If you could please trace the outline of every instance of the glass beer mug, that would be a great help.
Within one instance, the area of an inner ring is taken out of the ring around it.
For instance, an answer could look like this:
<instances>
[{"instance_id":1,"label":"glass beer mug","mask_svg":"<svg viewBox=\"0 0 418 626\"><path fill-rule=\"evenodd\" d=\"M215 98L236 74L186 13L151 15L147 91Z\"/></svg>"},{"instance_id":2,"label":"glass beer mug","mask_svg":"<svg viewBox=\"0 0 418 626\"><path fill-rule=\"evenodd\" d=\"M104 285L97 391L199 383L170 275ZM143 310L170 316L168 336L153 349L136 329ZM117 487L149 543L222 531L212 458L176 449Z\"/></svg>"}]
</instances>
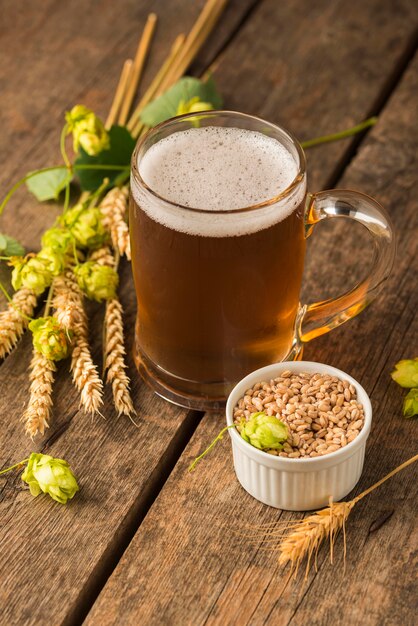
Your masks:
<instances>
[{"instance_id":1,"label":"glass beer mug","mask_svg":"<svg viewBox=\"0 0 418 626\"><path fill-rule=\"evenodd\" d=\"M133 155L131 175L130 222L133 273L137 300L134 356L141 375L159 395L179 405L200 410L218 409L235 383L251 371L271 363L301 358L304 343L334 328L359 313L376 295L391 269L395 247L392 226L386 213L376 201L358 192L338 190L307 194L305 159L302 148L291 134L278 126L255 117L235 112L214 111L177 117L160 124L139 140ZM343 217L356 220L368 229L374 245L374 257L368 278L339 297L314 304L301 304L299 300L303 271L306 239L320 220Z\"/></svg>"}]
</instances>

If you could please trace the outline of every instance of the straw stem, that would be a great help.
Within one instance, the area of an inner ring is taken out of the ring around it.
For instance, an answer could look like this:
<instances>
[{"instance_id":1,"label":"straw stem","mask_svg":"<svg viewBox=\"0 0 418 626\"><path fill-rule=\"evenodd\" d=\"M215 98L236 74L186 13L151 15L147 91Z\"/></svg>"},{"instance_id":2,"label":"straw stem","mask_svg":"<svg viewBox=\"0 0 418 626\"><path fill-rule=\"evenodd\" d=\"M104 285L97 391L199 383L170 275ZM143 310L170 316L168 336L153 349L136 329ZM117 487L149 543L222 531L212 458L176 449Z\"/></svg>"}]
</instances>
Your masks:
<instances>
[{"instance_id":1,"label":"straw stem","mask_svg":"<svg viewBox=\"0 0 418 626\"><path fill-rule=\"evenodd\" d=\"M108 116L105 123L105 128L109 130L116 120L120 110L126 91L131 74L133 63L132 59L128 59L124 62L117 87L112 103Z\"/></svg>"},{"instance_id":2,"label":"straw stem","mask_svg":"<svg viewBox=\"0 0 418 626\"><path fill-rule=\"evenodd\" d=\"M154 32L157 20L157 15L151 12L148 17L141 37L138 46L134 62L130 75L129 85L128 85L119 116L119 124L124 126L128 118L129 113L145 64Z\"/></svg>"},{"instance_id":3,"label":"straw stem","mask_svg":"<svg viewBox=\"0 0 418 626\"><path fill-rule=\"evenodd\" d=\"M176 37L168 56L146 91L129 119L127 126L128 130L133 131L139 120L139 115L143 108L153 99L159 95L159 89L161 84L171 67L185 41L185 34L181 34Z\"/></svg>"}]
</instances>

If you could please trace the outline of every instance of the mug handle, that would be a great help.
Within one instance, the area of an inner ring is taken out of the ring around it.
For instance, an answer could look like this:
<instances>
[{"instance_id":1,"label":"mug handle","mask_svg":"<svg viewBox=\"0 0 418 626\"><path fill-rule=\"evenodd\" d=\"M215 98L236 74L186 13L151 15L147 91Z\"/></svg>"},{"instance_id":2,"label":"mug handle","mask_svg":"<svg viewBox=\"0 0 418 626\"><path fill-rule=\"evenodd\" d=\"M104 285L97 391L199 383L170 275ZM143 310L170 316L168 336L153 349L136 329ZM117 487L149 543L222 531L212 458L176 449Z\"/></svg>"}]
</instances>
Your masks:
<instances>
[{"instance_id":1,"label":"mug handle","mask_svg":"<svg viewBox=\"0 0 418 626\"><path fill-rule=\"evenodd\" d=\"M310 236L315 225L322 220L330 218L347 218L355 220L367 228L373 240L374 252L371 269L368 276L349 291L338 297L315 303L302 305L298 315L297 326L299 340L304 343L329 331L352 318L364 309L378 294L382 285L389 275L393 264L396 250L393 226L388 215L381 205L369 196L358 192L347 190L328 190L313 194L308 194L305 217L306 237Z\"/></svg>"}]
</instances>

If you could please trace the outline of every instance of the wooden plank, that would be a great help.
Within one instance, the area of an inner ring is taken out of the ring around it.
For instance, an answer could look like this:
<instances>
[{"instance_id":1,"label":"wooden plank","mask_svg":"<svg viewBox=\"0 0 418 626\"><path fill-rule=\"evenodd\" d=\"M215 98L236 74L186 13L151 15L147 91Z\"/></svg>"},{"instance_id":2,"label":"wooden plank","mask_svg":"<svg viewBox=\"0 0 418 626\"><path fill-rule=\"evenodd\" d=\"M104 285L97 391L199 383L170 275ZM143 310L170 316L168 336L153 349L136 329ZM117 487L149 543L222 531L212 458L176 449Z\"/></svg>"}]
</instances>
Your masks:
<instances>
[{"instance_id":1,"label":"wooden plank","mask_svg":"<svg viewBox=\"0 0 418 626\"><path fill-rule=\"evenodd\" d=\"M358 504L348 522L348 552L346 576L343 572L342 543L338 540L335 566L329 566L326 549L319 554L319 573L311 572L305 585L300 583L283 591L285 572L277 565L277 556L267 552L259 542L254 545L246 538L239 539L230 532L231 526L245 529L248 525L300 517L295 514L281 513L258 503L240 487L234 476L229 442L224 440L191 475L186 472L190 461L206 447L222 426L222 416L215 422L211 416L205 416L165 486L86 620L87 624L104 626L117 623L176 624L286 625L347 623L409 625L414 623L413 561L417 538L414 509L417 493L412 467ZM350 373L362 383L371 395L374 412L374 421L368 445L365 469L356 494L417 451L416 422L401 417L403 391L390 378L389 374L398 359L416 355L418 346L416 241L417 145L416 109L412 104L418 85L418 56L389 102L377 126L371 133L341 182L343 186L356 187L377 197L390 209L401 246L394 270L382 296L371 309L352 322L310 344L306 350L305 358L331 363ZM323 255L330 246L341 247L343 256L356 247L357 233L347 228L344 233L323 231L313 235L317 243L311 251ZM324 271L316 287L325 287L326 281L341 288L341 274L331 265L324 276ZM348 42L339 40L339 47L344 50L344 59L349 58ZM351 282L352 272L342 270L345 282ZM391 22L387 22L386 33L391 32ZM319 67L316 81L322 84ZM334 74L345 82L341 71ZM326 175L317 171L316 180ZM373 45L366 54L373 57ZM280 111L280 98L275 108Z\"/></svg>"},{"instance_id":2,"label":"wooden plank","mask_svg":"<svg viewBox=\"0 0 418 626\"><path fill-rule=\"evenodd\" d=\"M79 619L136 528L196 425L199 415L170 405L157 398L140 382L129 354L129 363L134 402L139 414L139 429L124 418L116 420L108 389L103 412L107 420L88 418L78 410L78 397L67 374L68 364L60 364L54 394L54 419L44 438L32 443L23 434L23 425L18 421L28 398L27 372L30 359L30 337L26 336L19 347L0 367L0 408L2 468L24 458L32 451L43 451L69 460L83 489L69 506L62 507L43 496L33 501L16 474L8 474L0 480L0 513L2 518L0 568L2 573L0 623L55 624ZM2 131L0 150L3 157L0 184L3 190L14 180L29 170L58 160L58 140L65 109L80 101L105 116L123 60L135 52L137 40L148 11L155 10L161 18L146 80L157 69L178 32L189 29L205 0L191 4L178 0L169 3L136 1L86 3L76 0L66 5L56 0L34 7L9 6L2 16L4 55L0 72L2 84ZM2 218L2 230L18 237L28 249L38 249L40 233L54 221L59 209L54 205L38 205L31 197L22 193L15 197ZM132 346L135 310L132 279L128 265L123 265L121 299L126 311L127 346ZM92 305L90 313L90 330L94 360L100 364L102 309ZM236 18L245 10L248 2L235 3L236 14L227 18L221 35L212 37L211 45L213 57L228 37L228 24L233 32Z\"/></svg>"}]
</instances>

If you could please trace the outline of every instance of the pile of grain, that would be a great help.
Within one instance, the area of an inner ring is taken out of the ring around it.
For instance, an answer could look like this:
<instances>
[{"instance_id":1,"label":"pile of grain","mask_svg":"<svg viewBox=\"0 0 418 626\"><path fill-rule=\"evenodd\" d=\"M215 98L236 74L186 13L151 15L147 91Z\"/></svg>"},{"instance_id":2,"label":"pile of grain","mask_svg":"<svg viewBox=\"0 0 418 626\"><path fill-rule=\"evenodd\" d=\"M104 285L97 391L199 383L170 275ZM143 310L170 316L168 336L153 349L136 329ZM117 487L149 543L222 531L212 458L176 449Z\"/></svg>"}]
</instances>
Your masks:
<instances>
[{"instance_id":1,"label":"pile of grain","mask_svg":"<svg viewBox=\"0 0 418 626\"><path fill-rule=\"evenodd\" d=\"M268 415L274 415L288 426L289 436L282 450L264 450L270 454L291 458L314 457L325 455L344 447L355 439L364 426L364 412L362 404L357 401L356 388L349 382L327 374L315 373L303 373L294 374L290 371L283 371L280 376L269 382L256 383L253 388L247 390L234 409L234 421L239 432L242 418L248 420L252 413L263 411Z\"/></svg>"}]
</instances>

